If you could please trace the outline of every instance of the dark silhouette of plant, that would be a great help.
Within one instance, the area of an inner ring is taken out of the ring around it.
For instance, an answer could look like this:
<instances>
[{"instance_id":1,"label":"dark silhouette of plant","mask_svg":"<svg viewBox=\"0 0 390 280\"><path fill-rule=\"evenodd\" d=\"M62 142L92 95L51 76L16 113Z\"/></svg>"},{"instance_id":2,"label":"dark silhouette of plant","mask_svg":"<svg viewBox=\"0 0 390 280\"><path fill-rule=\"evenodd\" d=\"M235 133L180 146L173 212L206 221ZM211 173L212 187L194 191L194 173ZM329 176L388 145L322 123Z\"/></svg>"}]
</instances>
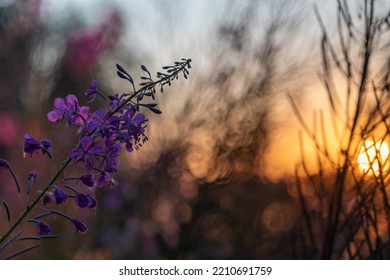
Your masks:
<instances>
[{"instance_id":1,"label":"dark silhouette of plant","mask_svg":"<svg viewBox=\"0 0 390 280\"><path fill-rule=\"evenodd\" d=\"M310 137L316 148L318 170L314 173L309 171L307 161L303 153L302 161L296 172L296 190L302 211L302 226L306 229L302 233L301 252L304 258L314 258L331 259L335 258L366 259L388 258L390 254L389 248L390 224L388 192L388 154L379 147L389 142L389 108L388 104L389 62L387 35L389 31L390 12L384 14L379 9L379 3L373 0L362 1L357 17L350 10L347 1L338 0L337 5L337 39L330 36L318 8L314 8L322 33L321 45L322 61L321 79L327 94L337 146L329 146L328 141L330 136L326 130L322 111L315 127L311 129L290 96L291 103L304 130ZM367 159L365 169L358 161L359 154ZM301 142L302 153L304 144Z\"/></svg>"}]
</instances>

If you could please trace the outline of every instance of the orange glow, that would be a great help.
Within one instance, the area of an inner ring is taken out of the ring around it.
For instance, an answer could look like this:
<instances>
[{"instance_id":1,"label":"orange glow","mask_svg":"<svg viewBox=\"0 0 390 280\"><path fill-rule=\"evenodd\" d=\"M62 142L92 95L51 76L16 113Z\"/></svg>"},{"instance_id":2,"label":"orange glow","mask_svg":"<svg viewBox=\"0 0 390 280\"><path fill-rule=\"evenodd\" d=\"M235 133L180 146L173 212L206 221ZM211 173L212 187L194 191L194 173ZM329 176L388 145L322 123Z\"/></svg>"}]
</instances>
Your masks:
<instances>
[{"instance_id":1,"label":"orange glow","mask_svg":"<svg viewBox=\"0 0 390 280\"><path fill-rule=\"evenodd\" d=\"M375 145L373 141L366 141L362 147L361 146L359 157L358 155L357 161L361 170L365 173L370 173L374 172L375 175L379 175L381 170L384 171L388 169L387 161L389 156L389 148L387 142L376 142Z\"/></svg>"}]
</instances>

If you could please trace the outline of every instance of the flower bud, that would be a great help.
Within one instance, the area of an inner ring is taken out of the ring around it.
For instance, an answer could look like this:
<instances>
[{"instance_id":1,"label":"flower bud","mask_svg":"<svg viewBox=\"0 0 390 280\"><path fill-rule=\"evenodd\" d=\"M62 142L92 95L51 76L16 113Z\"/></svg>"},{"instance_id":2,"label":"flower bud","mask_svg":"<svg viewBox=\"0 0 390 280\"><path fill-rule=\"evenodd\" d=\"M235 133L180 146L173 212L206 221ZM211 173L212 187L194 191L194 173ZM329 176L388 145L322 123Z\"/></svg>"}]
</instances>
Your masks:
<instances>
[{"instance_id":1,"label":"flower bud","mask_svg":"<svg viewBox=\"0 0 390 280\"><path fill-rule=\"evenodd\" d=\"M84 233L87 232L88 228L87 228L86 224L79 219L77 218L73 218L75 219L71 219L71 221L73 224L75 228L76 232L80 233Z\"/></svg>"},{"instance_id":2,"label":"flower bud","mask_svg":"<svg viewBox=\"0 0 390 280\"><path fill-rule=\"evenodd\" d=\"M51 233L51 229L50 225L44 222L40 221L39 221L37 225L37 229L40 235L46 235Z\"/></svg>"},{"instance_id":3,"label":"flower bud","mask_svg":"<svg viewBox=\"0 0 390 280\"><path fill-rule=\"evenodd\" d=\"M61 205L66 201L67 197L67 196L64 191L60 190L62 189L57 189L54 191L54 195L56 202L57 205Z\"/></svg>"}]
</instances>

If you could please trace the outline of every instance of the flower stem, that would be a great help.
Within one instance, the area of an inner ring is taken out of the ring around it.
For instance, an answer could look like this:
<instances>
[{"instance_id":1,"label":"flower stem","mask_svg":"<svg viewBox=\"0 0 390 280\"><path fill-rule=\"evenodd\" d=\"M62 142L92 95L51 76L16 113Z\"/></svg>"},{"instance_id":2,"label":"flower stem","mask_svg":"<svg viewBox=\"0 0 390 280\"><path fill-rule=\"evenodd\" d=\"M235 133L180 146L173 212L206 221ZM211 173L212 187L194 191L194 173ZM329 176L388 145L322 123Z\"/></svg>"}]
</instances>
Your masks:
<instances>
[{"instance_id":1,"label":"flower stem","mask_svg":"<svg viewBox=\"0 0 390 280\"><path fill-rule=\"evenodd\" d=\"M170 74L167 76L151 83L145 85L138 90L133 93L127 98L126 97L125 102L121 103L120 105L110 112L110 114L106 117L108 118L112 116L118 111L126 104L128 103L135 97L142 92L146 90L154 87L159 84L172 78L179 74L185 67L189 65L192 61L193 60L189 59L178 68Z\"/></svg>"},{"instance_id":2,"label":"flower stem","mask_svg":"<svg viewBox=\"0 0 390 280\"><path fill-rule=\"evenodd\" d=\"M38 203L49 189L50 189L51 185L56 181L63 171L64 171L71 161L71 158L68 157L64 162L61 167L55 174L51 179L42 192L38 195L36 199L31 202L21 214L17 220L3 236L1 237L0 242L0 246L11 234L23 221L26 217L31 211Z\"/></svg>"}]
</instances>

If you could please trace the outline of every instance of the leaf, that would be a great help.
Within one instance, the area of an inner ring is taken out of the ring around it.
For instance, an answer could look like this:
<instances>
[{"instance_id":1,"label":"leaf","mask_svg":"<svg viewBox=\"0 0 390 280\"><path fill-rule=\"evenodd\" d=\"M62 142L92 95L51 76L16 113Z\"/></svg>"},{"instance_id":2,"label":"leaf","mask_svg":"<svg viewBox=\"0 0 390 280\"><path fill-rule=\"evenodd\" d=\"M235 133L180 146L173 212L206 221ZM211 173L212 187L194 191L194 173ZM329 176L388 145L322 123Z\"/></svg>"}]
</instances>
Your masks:
<instances>
[{"instance_id":1,"label":"leaf","mask_svg":"<svg viewBox=\"0 0 390 280\"><path fill-rule=\"evenodd\" d=\"M121 72L129 76L130 76L124 69L123 67L118 64L116 64L116 68Z\"/></svg>"},{"instance_id":2,"label":"leaf","mask_svg":"<svg viewBox=\"0 0 390 280\"><path fill-rule=\"evenodd\" d=\"M117 71L117 74L120 78L128 80L129 82L133 84L133 80L130 75L126 76L126 75L119 71Z\"/></svg>"},{"instance_id":3,"label":"leaf","mask_svg":"<svg viewBox=\"0 0 390 280\"><path fill-rule=\"evenodd\" d=\"M147 107L152 107L153 108L157 106L157 104L155 103L151 103L147 104L142 104Z\"/></svg>"},{"instance_id":4,"label":"leaf","mask_svg":"<svg viewBox=\"0 0 390 280\"><path fill-rule=\"evenodd\" d=\"M23 241L24 240L36 240L49 239L53 239L61 237L58 235L37 235L35 236L28 236L19 238L19 240Z\"/></svg>"},{"instance_id":5,"label":"leaf","mask_svg":"<svg viewBox=\"0 0 390 280\"><path fill-rule=\"evenodd\" d=\"M9 208L6 202L4 201L3 200L3 204L6 210L7 215L7 219L9 223L10 221L10 217L11 219L10 214Z\"/></svg>"},{"instance_id":6,"label":"leaf","mask_svg":"<svg viewBox=\"0 0 390 280\"><path fill-rule=\"evenodd\" d=\"M3 260L8 260L13 258L24 253L34 249L41 246L41 245L39 242L38 244L32 245L21 250L14 253L14 254L8 256Z\"/></svg>"},{"instance_id":7,"label":"leaf","mask_svg":"<svg viewBox=\"0 0 390 280\"><path fill-rule=\"evenodd\" d=\"M13 178L17 188L18 193L20 194L20 188L17 178L15 174L11 168L8 168L8 169L10 172Z\"/></svg>"},{"instance_id":8,"label":"leaf","mask_svg":"<svg viewBox=\"0 0 390 280\"><path fill-rule=\"evenodd\" d=\"M1 251L9 245L16 239L19 238L24 231L23 227L22 229L17 232L13 237L11 237L6 241L0 245L0 251Z\"/></svg>"},{"instance_id":9,"label":"leaf","mask_svg":"<svg viewBox=\"0 0 390 280\"><path fill-rule=\"evenodd\" d=\"M150 107L147 108L154 113L159 114L163 113L159 110L160 109Z\"/></svg>"}]
</instances>

